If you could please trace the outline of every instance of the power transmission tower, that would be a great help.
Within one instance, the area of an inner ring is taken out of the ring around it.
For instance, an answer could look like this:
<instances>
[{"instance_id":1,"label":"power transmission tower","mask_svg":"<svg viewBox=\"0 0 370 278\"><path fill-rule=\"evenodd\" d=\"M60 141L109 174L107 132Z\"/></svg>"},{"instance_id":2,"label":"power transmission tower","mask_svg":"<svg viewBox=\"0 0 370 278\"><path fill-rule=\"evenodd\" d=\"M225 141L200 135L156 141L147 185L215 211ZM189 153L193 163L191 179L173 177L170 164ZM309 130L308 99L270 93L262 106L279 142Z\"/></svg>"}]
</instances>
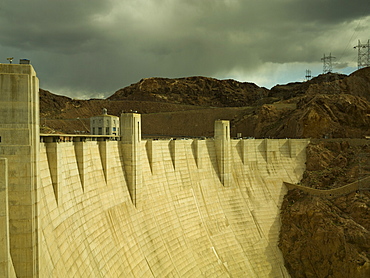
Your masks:
<instances>
[{"instance_id":1,"label":"power transmission tower","mask_svg":"<svg viewBox=\"0 0 370 278\"><path fill-rule=\"evenodd\" d=\"M333 59L337 58L333 56L332 57L331 52L329 56L325 56L325 55L324 53L324 57L320 59L323 61L323 72L324 74L329 73L333 72L332 71L332 59Z\"/></svg>"},{"instance_id":2,"label":"power transmission tower","mask_svg":"<svg viewBox=\"0 0 370 278\"><path fill-rule=\"evenodd\" d=\"M306 81L310 80L312 78L311 71L312 70L306 69L306 73L305 78Z\"/></svg>"},{"instance_id":3,"label":"power transmission tower","mask_svg":"<svg viewBox=\"0 0 370 278\"><path fill-rule=\"evenodd\" d=\"M324 81L326 94L336 94L340 93L340 87L339 83L338 74L329 74L327 73L332 73L333 69L332 62L332 60L336 58L337 57L332 56L330 52L329 56L324 55L324 57L320 59L323 61L323 72L325 75L325 83Z\"/></svg>"},{"instance_id":4,"label":"power transmission tower","mask_svg":"<svg viewBox=\"0 0 370 278\"><path fill-rule=\"evenodd\" d=\"M358 69L359 69L370 66L370 40L367 41L367 43L361 44L360 40L358 40L358 45L354 47L356 49L357 47L358 51Z\"/></svg>"}]
</instances>

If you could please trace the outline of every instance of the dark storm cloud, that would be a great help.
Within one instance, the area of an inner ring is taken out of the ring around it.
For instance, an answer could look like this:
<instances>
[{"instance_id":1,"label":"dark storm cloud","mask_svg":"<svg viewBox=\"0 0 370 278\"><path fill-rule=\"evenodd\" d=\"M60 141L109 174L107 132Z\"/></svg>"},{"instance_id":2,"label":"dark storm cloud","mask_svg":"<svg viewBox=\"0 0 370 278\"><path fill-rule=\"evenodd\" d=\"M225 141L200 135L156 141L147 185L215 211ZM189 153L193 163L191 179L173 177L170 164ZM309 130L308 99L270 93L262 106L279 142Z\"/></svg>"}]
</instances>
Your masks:
<instances>
[{"instance_id":1,"label":"dark storm cloud","mask_svg":"<svg viewBox=\"0 0 370 278\"><path fill-rule=\"evenodd\" d=\"M257 78L266 75L275 75L283 69L289 74L289 65L298 64L319 64L322 54L332 52L341 56L338 62L342 67L351 63L355 54L352 48L357 39L368 40L369 21L370 1L318 0L307 1L289 0L263 1L251 0L205 0L201 1L189 0L159 0L153 1L135 0L3 0L0 4L0 49L3 56L0 61L4 62L6 57L20 55L16 58L30 58L41 80L41 86L54 92L78 96L82 95L111 94L117 89L135 82L144 77L159 76L172 77L198 75L219 77L235 77L254 82L250 77Z\"/></svg>"},{"instance_id":2,"label":"dark storm cloud","mask_svg":"<svg viewBox=\"0 0 370 278\"><path fill-rule=\"evenodd\" d=\"M0 40L3 45L11 46L26 50L30 48L45 50L53 52L68 53L74 50L81 50L92 40L99 35L100 30L97 29L93 19L98 12L103 13L111 8L108 1L91 0L87 1L77 1L65 0L61 1L55 0L35 0L31 1L27 0L23 0L6 1L0 4Z\"/></svg>"}]
</instances>

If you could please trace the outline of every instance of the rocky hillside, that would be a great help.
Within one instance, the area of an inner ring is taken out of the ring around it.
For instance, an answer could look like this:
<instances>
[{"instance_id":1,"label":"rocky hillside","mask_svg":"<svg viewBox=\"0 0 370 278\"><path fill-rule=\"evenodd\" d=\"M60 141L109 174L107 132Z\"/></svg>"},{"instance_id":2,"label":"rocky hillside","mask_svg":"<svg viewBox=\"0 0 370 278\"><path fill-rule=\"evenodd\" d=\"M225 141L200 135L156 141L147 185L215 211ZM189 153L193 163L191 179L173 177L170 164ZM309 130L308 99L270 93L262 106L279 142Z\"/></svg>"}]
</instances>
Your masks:
<instances>
[{"instance_id":1,"label":"rocky hillside","mask_svg":"<svg viewBox=\"0 0 370 278\"><path fill-rule=\"evenodd\" d=\"M262 105L254 114L246 116L245 121L253 131L255 137L289 138L363 138L370 133L370 102L364 98L345 93L333 95L318 93L305 95L295 99L296 105L292 108L279 109L278 104Z\"/></svg>"},{"instance_id":2,"label":"rocky hillside","mask_svg":"<svg viewBox=\"0 0 370 278\"><path fill-rule=\"evenodd\" d=\"M279 246L283 253L286 266L292 277L370 277L370 191L353 192L336 198L331 198L312 196L296 189L288 192L284 199L281 211L282 227L280 233L280 241ZM335 140L315 141L308 146L307 153L307 167L300 185L326 190L339 187L369 175L370 155L370 147L367 140Z\"/></svg>"},{"instance_id":3,"label":"rocky hillside","mask_svg":"<svg viewBox=\"0 0 370 278\"><path fill-rule=\"evenodd\" d=\"M43 128L42 132L65 132L72 133L76 130L88 132L88 118L101 113L102 108L107 108L109 114L118 115L122 112L137 111L143 115L143 134L175 135L168 132L169 125L175 130L181 130L180 134L186 134L194 136L210 136L213 132L213 120L221 118L230 120L232 137L241 132L246 137L266 138L363 138L370 133L370 68L365 68L350 75L330 74L318 76L309 81L278 85L269 90L250 83L201 77L191 77L174 79L160 78L146 78L125 88L119 90L106 100L75 100L68 98L54 95L46 91L40 90L40 106ZM199 121L200 115L206 115L208 126L204 125ZM232 106L233 113L229 113ZM199 115L193 112L198 111Z\"/></svg>"},{"instance_id":4,"label":"rocky hillside","mask_svg":"<svg viewBox=\"0 0 370 278\"><path fill-rule=\"evenodd\" d=\"M270 91L269 96L281 99L280 101L272 104L261 106L254 114L245 116L245 119L249 126L248 130L253 130L255 137L266 137L283 138L287 137L296 138L363 138L370 133L370 68L366 68L355 72L349 76L334 74L321 75L307 82L275 86ZM285 109L278 109L278 103L284 108L284 104L296 104L296 106L290 106L286 105Z\"/></svg>"},{"instance_id":5,"label":"rocky hillside","mask_svg":"<svg viewBox=\"0 0 370 278\"><path fill-rule=\"evenodd\" d=\"M252 83L240 82L233 80L219 80L212 78L198 76L196 77L191 77L171 79L167 78L145 78L134 84L119 90L107 99L110 100L133 100L144 101L165 102L201 106L226 107L234 107L251 106L263 103L265 101L271 101L268 97L269 90L259 87Z\"/></svg>"},{"instance_id":6,"label":"rocky hillside","mask_svg":"<svg viewBox=\"0 0 370 278\"><path fill-rule=\"evenodd\" d=\"M370 194L367 190L359 193L354 192L331 200L306 194L298 190L291 190L285 197L282 207L282 223L279 246L283 253L285 264L292 277L313 277L318 278L330 277L341 278L370 277Z\"/></svg>"},{"instance_id":7,"label":"rocky hillside","mask_svg":"<svg viewBox=\"0 0 370 278\"><path fill-rule=\"evenodd\" d=\"M339 187L358 180L370 175L370 148L369 141L365 139L362 140L355 139L351 140L336 140L314 141L308 145L307 152L306 170L300 185L318 189L331 189Z\"/></svg>"}]
</instances>

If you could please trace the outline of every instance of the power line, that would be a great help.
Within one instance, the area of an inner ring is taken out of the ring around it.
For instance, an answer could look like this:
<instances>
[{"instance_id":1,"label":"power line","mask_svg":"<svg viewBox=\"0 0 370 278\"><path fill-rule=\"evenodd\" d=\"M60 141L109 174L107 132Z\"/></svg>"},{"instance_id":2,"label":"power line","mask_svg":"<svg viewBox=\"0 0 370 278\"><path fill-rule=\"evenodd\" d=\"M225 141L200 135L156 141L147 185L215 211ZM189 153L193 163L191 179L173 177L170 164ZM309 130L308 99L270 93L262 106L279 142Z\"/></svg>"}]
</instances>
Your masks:
<instances>
[{"instance_id":1,"label":"power line","mask_svg":"<svg viewBox=\"0 0 370 278\"><path fill-rule=\"evenodd\" d=\"M345 48L342 52L337 61L340 61L342 58L344 54L347 50L355 35L358 31L357 31L359 26L360 26L362 19L360 18L358 23L355 29L354 28L354 32L353 32L351 37L347 43L346 47Z\"/></svg>"}]
</instances>

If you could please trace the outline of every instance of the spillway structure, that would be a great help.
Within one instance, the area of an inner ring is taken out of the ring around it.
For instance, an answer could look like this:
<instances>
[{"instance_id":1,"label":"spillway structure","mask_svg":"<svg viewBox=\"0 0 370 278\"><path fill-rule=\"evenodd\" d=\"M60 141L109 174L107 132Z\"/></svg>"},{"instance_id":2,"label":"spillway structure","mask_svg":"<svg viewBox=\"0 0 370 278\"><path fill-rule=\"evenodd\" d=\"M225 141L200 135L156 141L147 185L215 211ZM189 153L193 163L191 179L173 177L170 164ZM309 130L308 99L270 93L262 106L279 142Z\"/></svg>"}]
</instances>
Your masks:
<instances>
[{"instance_id":1,"label":"spillway structure","mask_svg":"<svg viewBox=\"0 0 370 278\"><path fill-rule=\"evenodd\" d=\"M0 64L0 277L289 277L278 244L280 225L280 206L287 189L283 183L297 183L304 172L308 139L230 139L230 121L216 120L214 138L198 139L146 139L141 137L141 116L136 113L122 114L120 118L121 136L49 134L39 134L39 109L38 80L32 66L27 64Z\"/></svg>"}]
</instances>

